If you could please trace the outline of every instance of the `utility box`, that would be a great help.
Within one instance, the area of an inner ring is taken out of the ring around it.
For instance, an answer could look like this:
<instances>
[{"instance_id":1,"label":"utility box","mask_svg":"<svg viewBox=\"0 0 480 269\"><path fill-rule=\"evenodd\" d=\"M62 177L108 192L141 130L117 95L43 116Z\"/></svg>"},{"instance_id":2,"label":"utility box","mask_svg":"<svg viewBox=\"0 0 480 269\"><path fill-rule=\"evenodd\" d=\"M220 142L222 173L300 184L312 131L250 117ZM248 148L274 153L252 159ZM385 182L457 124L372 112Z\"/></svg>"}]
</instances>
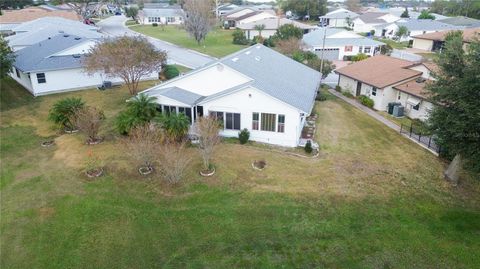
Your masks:
<instances>
[{"instance_id":1,"label":"utility box","mask_svg":"<svg viewBox=\"0 0 480 269\"><path fill-rule=\"evenodd\" d=\"M389 104L388 102L387 110L388 114L393 114L394 107L397 106L401 105L401 103L395 102L390 102Z\"/></svg>"},{"instance_id":2,"label":"utility box","mask_svg":"<svg viewBox=\"0 0 480 269\"><path fill-rule=\"evenodd\" d=\"M396 117L403 117L404 115L404 106L398 105L397 105L393 107L393 116Z\"/></svg>"}]
</instances>

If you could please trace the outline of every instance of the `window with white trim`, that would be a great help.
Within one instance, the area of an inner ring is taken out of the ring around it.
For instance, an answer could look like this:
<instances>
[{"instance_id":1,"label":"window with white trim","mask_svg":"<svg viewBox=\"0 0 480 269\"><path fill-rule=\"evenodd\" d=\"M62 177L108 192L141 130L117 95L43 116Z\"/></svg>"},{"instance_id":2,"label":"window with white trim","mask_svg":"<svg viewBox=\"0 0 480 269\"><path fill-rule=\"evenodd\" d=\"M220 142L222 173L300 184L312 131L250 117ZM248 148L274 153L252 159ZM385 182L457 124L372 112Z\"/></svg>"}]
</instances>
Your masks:
<instances>
[{"instance_id":1,"label":"window with white trim","mask_svg":"<svg viewBox=\"0 0 480 269\"><path fill-rule=\"evenodd\" d=\"M226 124L225 125L225 129L230 130L240 130L240 113L232 113L226 112L225 115L225 120Z\"/></svg>"},{"instance_id":2,"label":"window with white trim","mask_svg":"<svg viewBox=\"0 0 480 269\"><path fill-rule=\"evenodd\" d=\"M219 122L220 122L223 127L224 125L224 112L210 111L209 114L209 116L215 119Z\"/></svg>"},{"instance_id":3,"label":"window with white trim","mask_svg":"<svg viewBox=\"0 0 480 269\"><path fill-rule=\"evenodd\" d=\"M370 53L371 51L371 47L369 46L365 46L363 52L366 53Z\"/></svg>"},{"instance_id":4,"label":"window with white trim","mask_svg":"<svg viewBox=\"0 0 480 269\"><path fill-rule=\"evenodd\" d=\"M277 132L282 133L286 132L285 131L285 115L279 114L278 117L278 121Z\"/></svg>"},{"instance_id":5,"label":"window with white trim","mask_svg":"<svg viewBox=\"0 0 480 269\"><path fill-rule=\"evenodd\" d=\"M46 80L45 73L38 73L36 74L37 80L37 81L39 84L46 83Z\"/></svg>"},{"instance_id":6,"label":"window with white trim","mask_svg":"<svg viewBox=\"0 0 480 269\"><path fill-rule=\"evenodd\" d=\"M171 23L175 22L175 17L167 17L167 22Z\"/></svg>"},{"instance_id":7,"label":"window with white trim","mask_svg":"<svg viewBox=\"0 0 480 269\"><path fill-rule=\"evenodd\" d=\"M261 116L261 129L262 131L266 131L275 132L276 118L276 114L266 113L262 113Z\"/></svg>"},{"instance_id":8,"label":"window with white trim","mask_svg":"<svg viewBox=\"0 0 480 269\"><path fill-rule=\"evenodd\" d=\"M375 87L373 87L371 93L372 96L376 96L377 92L377 88Z\"/></svg>"},{"instance_id":9,"label":"window with white trim","mask_svg":"<svg viewBox=\"0 0 480 269\"><path fill-rule=\"evenodd\" d=\"M252 115L252 130L259 130L259 113L257 112L253 112Z\"/></svg>"}]
</instances>

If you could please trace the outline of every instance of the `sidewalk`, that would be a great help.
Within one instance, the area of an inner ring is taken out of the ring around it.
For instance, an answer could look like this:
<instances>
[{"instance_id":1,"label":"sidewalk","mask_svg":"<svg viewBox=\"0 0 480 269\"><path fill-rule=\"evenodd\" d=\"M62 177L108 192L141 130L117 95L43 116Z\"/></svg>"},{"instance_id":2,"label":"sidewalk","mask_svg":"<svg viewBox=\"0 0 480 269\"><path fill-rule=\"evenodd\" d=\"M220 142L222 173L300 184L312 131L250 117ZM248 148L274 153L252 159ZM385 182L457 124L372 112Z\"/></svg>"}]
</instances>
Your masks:
<instances>
[{"instance_id":1,"label":"sidewalk","mask_svg":"<svg viewBox=\"0 0 480 269\"><path fill-rule=\"evenodd\" d=\"M353 99L347 97L336 91L332 89L327 89L330 93L346 102L360 110L366 113L373 118L379 121L390 128L394 130L400 134L400 126L397 125L391 121L377 113L373 110L365 106L364 106ZM432 153L438 157L438 153L436 152L424 145L406 135L402 134L401 135L403 136L414 142L418 145Z\"/></svg>"}]
</instances>

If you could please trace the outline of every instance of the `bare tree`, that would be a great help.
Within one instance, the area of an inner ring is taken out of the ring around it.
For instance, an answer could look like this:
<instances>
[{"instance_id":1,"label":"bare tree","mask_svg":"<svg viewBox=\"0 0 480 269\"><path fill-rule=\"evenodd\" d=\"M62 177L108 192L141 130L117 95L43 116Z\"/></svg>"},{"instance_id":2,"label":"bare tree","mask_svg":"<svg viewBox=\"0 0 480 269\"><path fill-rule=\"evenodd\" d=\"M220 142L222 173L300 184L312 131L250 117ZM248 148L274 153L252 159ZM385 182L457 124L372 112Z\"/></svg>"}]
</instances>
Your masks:
<instances>
[{"instance_id":1,"label":"bare tree","mask_svg":"<svg viewBox=\"0 0 480 269\"><path fill-rule=\"evenodd\" d=\"M347 7L347 9L353 12L357 12L361 11L361 5L360 0L348 0L344 2Z\"/></svg>"},{"instance_id":2,"label":"bare tree","mask_svg":"<svg viewBox=\"0 0 480 269\"><path fill-rule=\"evenodd\" d=\"M139 36L122 36L120 37L107 39L93 47L84 61L86 71L91 75L99 71L103 71L108 77L118 77L122 78L132 95L137 94L138 85L139 81L144 77L160 70L162 66L166 63L167 57L166 52L157 50L145 37Z\"/></svg>"},{"instance_id":3,"label":"bare tree","mask_svg":"<svg viewBox=\"0 0 480 269\"><path fill-rule=\"evenodd\" d=\"M100 7L107 1L103 0L73 0L69 2L72 6L74 11L84 19L85 19L92 15L97 15L99 12Z\"/></svg>"},{"instance_id":4,"label":"bare tree","mask_svg":"<svg viewBox=\"0 0 480 269\"><path fill-rule=\"evenodd\" d=\"M199 143L198 148L203 161L203 167L204 171L210 171L210 161L214 151L215 147L220 141L219 131L220 129L220 124L215 118L211 117L202 117L197 120L196 125L196 131L199 138Z\"/></svg>"},{"instance_id":5,"label":"bare tree","mask_svg":"<svg viewBox=\"0 0 480 269\"><path fill-rule=\"evenodd\" d=\"M198 44L205 39L208 33L212 28L215 23L215 20L212 16L212 9L214 8L210 0L185 0L184 9L186 14L185 19L185 28L188 33L196 40Z\"/></svg>"},{"instance_id":6,"label":"bare tree","mask_svg":"<svg viewBox=\"0 0 480 269\"><path fill-rule=\"evenodd\" d=\"M104 112L94 107L86 106L77 110L76 110L74 118L77 128L87 136L87 144L95 144L102 140L98 135L101 125L105 119Z\"/></svg>"},{"instance_id":7,"label":"bare tree","mask_svg":"<svg viewBox=\"0 0 480 269\"><path fill-rule=\"evenodd\" d=\"M302 41L297 38L293 37L290 38L285 40L278 40L276 44L276 46L277 50L283 54L290 56L292 56L294 52L301 51L303 47L303 45Z\"/></svg>"},{"instance_id":8,"label":"bare tree","mask_svg":"<svg viewBox=\"0 0 480 269\"><path fill-rule=\"evenodd\" d=\"M147 123L133 128L129 133L129 135L124 141L126 152L132 159L136 161L141 165L140 169L143 168L148 169L145 171L153 171L153 165L158 159L158 154L163 137L162 133L152 124Z\"/></svg>"},{"instance_id":9,"label":"bare tree","mask_svg":"<svg viewBox=\"0 0 480 269\"><path fill-rule=\"evenodd\" d=\"M160 162L162 169L162 173L166 181L171 184L175 184L181 181L183 178L186 170L191 161L191 159L185 149L185 142L178 142L171 140L166 140L160 148L159 152L160 158Z\"/></svg>"}]
</instances>

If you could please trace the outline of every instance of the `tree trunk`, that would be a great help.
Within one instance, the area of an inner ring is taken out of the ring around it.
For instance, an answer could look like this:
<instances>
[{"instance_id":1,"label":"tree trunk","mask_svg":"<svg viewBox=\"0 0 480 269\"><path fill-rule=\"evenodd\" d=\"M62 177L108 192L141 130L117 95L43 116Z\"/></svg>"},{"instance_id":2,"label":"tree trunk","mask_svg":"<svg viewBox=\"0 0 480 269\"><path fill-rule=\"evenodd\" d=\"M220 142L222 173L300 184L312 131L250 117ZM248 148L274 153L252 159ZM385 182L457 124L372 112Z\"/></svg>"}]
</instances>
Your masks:
<instances>
[{"instance_id":1,"label":"tree trunk","mask_svg":"<svg viewBox=\"0 0 480 269\"><path fill-rule=\"evenodd\" d=\"M445 179L455 185L457 185L459 180L459 174L461 170L461 158L460 154L457 154L452 161L444 173Z\"/></svg>"}]
</instances>

